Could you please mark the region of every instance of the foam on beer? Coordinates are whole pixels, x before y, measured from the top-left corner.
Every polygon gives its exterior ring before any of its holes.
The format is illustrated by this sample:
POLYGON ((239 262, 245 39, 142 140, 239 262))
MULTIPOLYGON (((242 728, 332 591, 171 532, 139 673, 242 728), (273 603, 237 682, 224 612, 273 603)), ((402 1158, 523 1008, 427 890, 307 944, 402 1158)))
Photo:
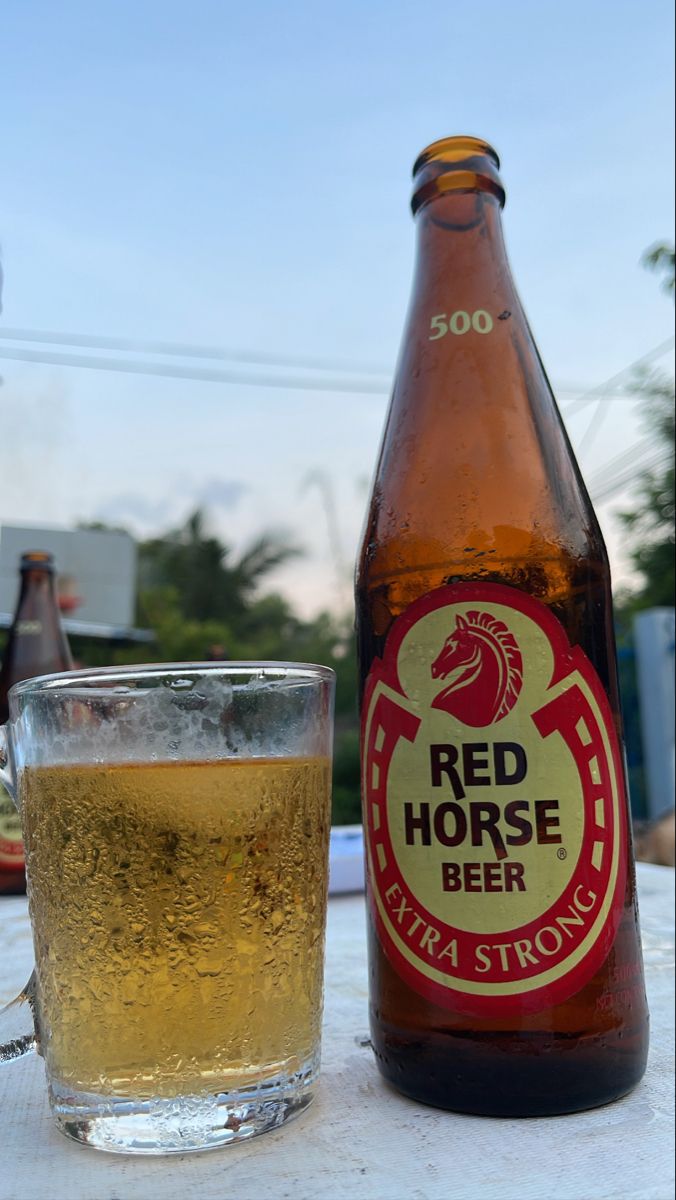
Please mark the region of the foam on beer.
POLYGON ((16 721, 19 727, 35 718, 36 708, 43 708, 40 740, 16 737, 16 744, 30 744, 29 757, 16 763, 18 771, 25 765, 44 765, 217 760, 304 756, 313 752, 311 730, 312 688, 274 676, 267 680, 259 674, 230 682, 221 675, 194 679, 188 674, 161 678, 151 687, 120 685, 112 681, 109 686, 78 686, 77 680, 59 690, 59 704, 55 706, 54 688, 43 698, 35 695, 16 721), (289 688, 295 693, 290 717, 289 688), (55 720, 48 720, 55 707, 59 709, 55 720))

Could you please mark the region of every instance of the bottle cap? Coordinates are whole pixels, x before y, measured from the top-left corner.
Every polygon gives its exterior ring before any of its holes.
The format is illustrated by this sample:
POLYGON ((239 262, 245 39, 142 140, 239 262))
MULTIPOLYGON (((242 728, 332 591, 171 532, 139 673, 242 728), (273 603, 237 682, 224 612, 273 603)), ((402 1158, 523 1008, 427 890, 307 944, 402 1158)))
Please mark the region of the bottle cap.
POLYGON ((23 570, 34 568, 40 568, 52 571, 54 567, 54 558, 52 554, 48 552, 35 550, 22 553, 20 561, 20 569, 23 570))

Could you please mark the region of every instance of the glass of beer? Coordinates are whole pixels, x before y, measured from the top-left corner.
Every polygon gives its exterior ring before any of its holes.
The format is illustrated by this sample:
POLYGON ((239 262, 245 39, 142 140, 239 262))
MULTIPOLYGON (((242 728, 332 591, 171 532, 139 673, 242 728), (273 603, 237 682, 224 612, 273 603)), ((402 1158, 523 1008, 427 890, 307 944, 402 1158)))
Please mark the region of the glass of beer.
POLYGON ((241 1140, 278 1126, 304 1109, 313 1097, 319 1066, 324 938, 327 888, 334 674, 326 667, 298 664, 228 662, 98 669, 48 676, 18 684, 10 692, 10 720, 1 732, 3 775, 21 809, 36 967, 24 994, 33 1012, 35 1035, 15 1029, 0 1058, 12 1058, 35 1046, 45 1061, 51 1107, 60 1130, 78 1141, 106 1150, 152 1154, 207 1149, 241 1140))

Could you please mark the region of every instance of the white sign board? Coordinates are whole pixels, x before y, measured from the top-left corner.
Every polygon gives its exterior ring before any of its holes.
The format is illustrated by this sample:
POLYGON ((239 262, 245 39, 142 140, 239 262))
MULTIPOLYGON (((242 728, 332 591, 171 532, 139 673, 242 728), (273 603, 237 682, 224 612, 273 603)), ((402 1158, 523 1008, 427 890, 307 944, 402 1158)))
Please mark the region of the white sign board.
POLYGON ((0 613, 13 614, 16 604, 19 582, 19 561, 24 551, 43 550, 53 554, 62 592, 72 601, 72 608, 64 610, 64 616, 71 616, 82 622, 121 628, 133 627, 136 577, 136 544, 129 534, 120 532, 60 529, 2 525, 0 529, 0 613))

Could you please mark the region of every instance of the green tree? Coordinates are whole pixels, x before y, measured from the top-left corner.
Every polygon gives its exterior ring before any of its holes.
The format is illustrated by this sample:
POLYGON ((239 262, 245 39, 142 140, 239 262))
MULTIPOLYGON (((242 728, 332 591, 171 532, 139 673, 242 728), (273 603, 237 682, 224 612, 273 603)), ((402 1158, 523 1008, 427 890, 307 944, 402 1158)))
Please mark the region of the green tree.
MULTIPOLYGON (((635 614, 643 608, 674 605, 674 391, 673 381, 651 374, 637 379, 636 390, 645 396, 645 421, 662 453, 658 453, 658 465, 641 473, 638 479, 633 510, 619 514, 629 537, 633 563, 640 577, 640 586, 622 592, 616 599, 615 608, 620 688, 622 700, 632 812, 635 817, 645 817, 647 809, 639 705, 634 654, 633 621, 635 614)), ((668 293, 674 294, 674 248, 661 242, 647 251, 642 260, 644 265, 663 273, 663 286, 668 293)))
POLYGON ((141 589, 170 585, 174 588, 180 609, 187 618, 199 621, 222 620, 226 613, 230 623, 243 618, 252 602, 261 581, 270 571, 299 553, 298 549, 277 536, 262 535, 238 558, 232 560, 232 550, 207 532, 205 518, 201 510, 195 510, 181 528, 171 531, 164 536, 141 543, 139 550, 139 576, 141 589))
MULTIPOLYGON (((656 442, 663 450, 656 466, 641 473, 637 482, 635 503, 631 511, 619 515, 630 536, 633 563, 642 580, 640 587, 624 598, 622 606, 630 613, 642 608, 674 605, 675 589, 674 556, 674 524, 675 514, 674 491, 674 443, 675 431, 673 382, 653 374, 639 378, 636 389, 646 397, 645 421, 656 442)), ((661 242, 648 249, 642 259, 644 266, 662 273, 664 289, 674 296, 676 277, 676 257, 673 244, 661 242)))
POLYGON ((654 245, 647 250, 642 257, 642 263, 650 269, 663 273, 663 286, 667 292, 674 293, 676 281, 676 255, 674 245, 665 241, 654 245))
POLYGON ((124 664, 145 661, 202 661, 209 647, 220 643, 231 658, 315 662, 331 666, 337 674, 333 821, 337 824, 352 824, 361 820, 356 667, 352 620, 323 613, 311 621, 301 620, 284 597, 262 589, 271 570, 300 552, 295 547, 271 535, 260 535, 238 558, 208 530, 205 515, 197 510, 181 528, 139 544, 139 579, 136 624, 154 631, 154 644, 111 645, 94 639, 73 638, 75 656, 87 665, 124 664))
POLYGON ((620 514, 622 521, 629 532, 633 548, 631 555, 634 565, 642 580, 640 587, 632 593, 628 604, 633 610, 657 606, 673 606, 675 601, 674 538, 675 503, 674 445, 675 429, 673 384, 663 380, 652 379, 644 382, 641 389, 646 397, 646 421, 664 452, 659 465, 640 474, 637 488, 635 505, 631 511, 620 514))

